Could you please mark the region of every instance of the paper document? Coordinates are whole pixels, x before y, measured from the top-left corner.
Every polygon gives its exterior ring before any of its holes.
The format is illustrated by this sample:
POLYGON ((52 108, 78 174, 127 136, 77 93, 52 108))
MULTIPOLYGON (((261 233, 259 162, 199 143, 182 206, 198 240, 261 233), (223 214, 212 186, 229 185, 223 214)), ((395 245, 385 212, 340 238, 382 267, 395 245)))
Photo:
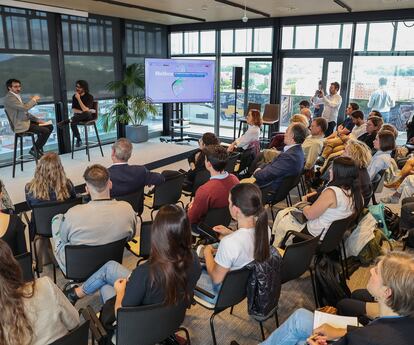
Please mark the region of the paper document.
POLYGON ((52 121, 50 120, 48 121, 47 121, 43 123, 38 123, 39 126, 45 126, 52 125, 52 121))
POLYGON ((326 313, 318 311, 314 311, 314 322, 313 327, 314 329, 319 327, 323 324, 325 324, 325 323, 337 328, 341 328, 346 329, 348 325, 349 326, 358 326, 358 321, 357 317, 354 317, 342 316, 326 313))

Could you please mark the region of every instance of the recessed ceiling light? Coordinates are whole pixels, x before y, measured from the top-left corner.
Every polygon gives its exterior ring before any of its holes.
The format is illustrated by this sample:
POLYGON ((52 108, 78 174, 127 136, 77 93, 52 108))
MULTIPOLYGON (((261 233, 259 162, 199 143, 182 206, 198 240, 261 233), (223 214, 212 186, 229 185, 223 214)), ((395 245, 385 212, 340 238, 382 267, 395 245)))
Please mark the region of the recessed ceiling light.
POLYGON ((206 5, 204 5, 200 8, 205 11, 206 10, 208 10, 208 6, 206 5))
POLYGON ((188 11, 192 11, 194 9, 190 8, 185 9, 188 11))
POLYGON ((277 7, 276 9, 277 11, 288 12, 293 12, 299 9, 295 7, 277 7))

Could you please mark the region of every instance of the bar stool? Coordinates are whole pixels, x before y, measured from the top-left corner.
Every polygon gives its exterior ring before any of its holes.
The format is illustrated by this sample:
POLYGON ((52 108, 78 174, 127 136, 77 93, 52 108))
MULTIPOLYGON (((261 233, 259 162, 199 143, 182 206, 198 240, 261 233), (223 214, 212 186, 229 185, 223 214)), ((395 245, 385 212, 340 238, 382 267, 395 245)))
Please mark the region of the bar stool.
POLYGON ((13 170, 12 175, 13 179, 15 176, 15 172, 16 162, 18 165, 19 161, 21 166, 21 171, 23 171, 23 163, 26 162, 34 160, 32 159, 25 159, 25 156, 29 156, 23 154, 23 143, 24 137, 31 137, 33 147, 35 151, 36 155, 35 160, 37 165, 38 158, 37 160, 37 149, 35 145, 35 134, 32 132, 23 132, 21 133, 15 133, 14 145, 13 158, 13 170), (20 154, 21 155, 17 156, 17 149, 19 138, 20 140, 20 154))
MULTIPOLYGON (((78 123, 78 126, 83 126, 85 138, 85 147, 86 153, 88 157, 88 161, 90 161, 90 153, 89 151, 90 147, 94 147, 99 146, 101 153, 102 157, 105 157, 104 156, 99 135, 97 128, 96 123, 98 116, 98 102, 94 101, 93 105, 93 109, 95 109, 95 119, 89 121, 81 122, 78 123), (98 146, 94 144, 96 144, 96 142, 89 142, 88 133, 88 127, 93 125, 97 139, 98 146), (95 146, 90 146, 90 144, 91 144, 95 145, 95 146)), ((75 144, 75 138, 72 134, 72 143, 71 147, 72 153, 72 159, 74 158, 75 144)))

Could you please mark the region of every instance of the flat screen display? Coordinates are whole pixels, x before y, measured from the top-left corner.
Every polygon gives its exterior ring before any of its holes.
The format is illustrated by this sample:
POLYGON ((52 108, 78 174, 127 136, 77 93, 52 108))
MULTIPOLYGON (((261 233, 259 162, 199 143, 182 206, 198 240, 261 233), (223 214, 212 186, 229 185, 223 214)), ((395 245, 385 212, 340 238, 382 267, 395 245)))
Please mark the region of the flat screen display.
POLYGON ((145 59, 145 85, 146 97, 150 98, 154 103, 191 103, 214 102, 214 89, 215 61, 207 60, 162 59, 145 59))

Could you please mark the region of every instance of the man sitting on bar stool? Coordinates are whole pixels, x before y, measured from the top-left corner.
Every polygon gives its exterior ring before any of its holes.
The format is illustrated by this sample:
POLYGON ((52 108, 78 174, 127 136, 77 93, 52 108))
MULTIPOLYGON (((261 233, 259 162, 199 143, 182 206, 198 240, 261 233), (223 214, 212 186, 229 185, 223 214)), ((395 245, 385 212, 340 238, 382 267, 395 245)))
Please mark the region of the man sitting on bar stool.
POLYGON ((83 80, 77 80, 75 86, 75 93, 72 98, 72 107, 73 117, 69 120, 63 120, 56 125, 60 128, 62 128, 70 123, 73 135, 76 139, 76 147, 80 147, 82 143, 78 127, 77 128, 78 123, 90 121, 96 119, 96 112, 93 108, 94 98, 89 92, 89 87, 87 81, 83 80))
POLYGON ((6 85, 8 92, 5 97, 4 102, 4 107, 14 132, 17 134, 27 132, 31 132, 37 134, 37 139, 35 143, 35 147, 30 148, 29 154, 38 159, 43 153, 43 148, 53 130, 53 124, 46 125, 45 121, 39 119, 27 111, 35 106, 41 97, 34 95, 29 102, 23 103, 20 93, 21 91, 21 82, 16 79, 8 79, 6 85))

